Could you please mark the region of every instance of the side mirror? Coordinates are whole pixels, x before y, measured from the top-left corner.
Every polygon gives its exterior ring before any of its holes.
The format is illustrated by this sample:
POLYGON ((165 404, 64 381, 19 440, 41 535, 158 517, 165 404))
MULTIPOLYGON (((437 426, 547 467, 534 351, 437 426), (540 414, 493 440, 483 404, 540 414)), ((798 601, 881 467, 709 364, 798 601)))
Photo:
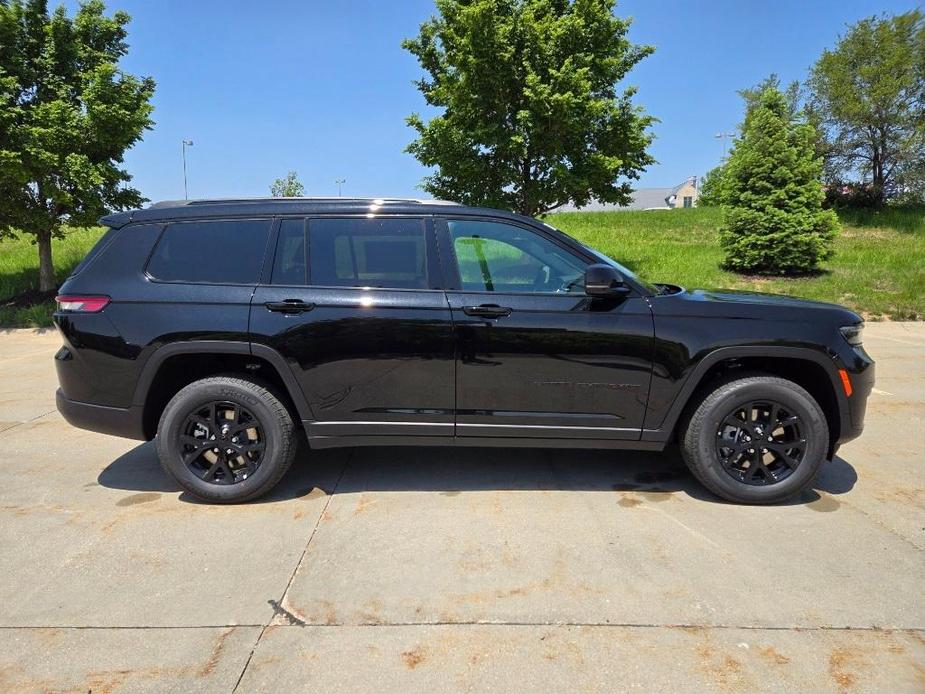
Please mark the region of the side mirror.
POLYGON ((616 268, 606 264, 593 264, 587 267, 585 274, 585 294, 594 297, 614 297, 628 293, 632 290, 625 282, 622 276, 616 268))

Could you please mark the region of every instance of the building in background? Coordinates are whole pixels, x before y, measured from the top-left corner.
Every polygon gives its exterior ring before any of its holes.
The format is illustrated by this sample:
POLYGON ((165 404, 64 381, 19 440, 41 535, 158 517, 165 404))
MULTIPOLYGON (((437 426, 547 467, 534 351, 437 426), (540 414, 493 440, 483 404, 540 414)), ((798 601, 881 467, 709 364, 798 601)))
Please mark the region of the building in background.
MULTIPOLYGON (((695 207, 699 193, 697 176, 691 176, 683 182, 672 188, 642 188, 635 191, 631 203, 625 206, 593 201, 579 209, 583 211, 609 211, 669 209, 695 207)), ((568 204, 554 211, 559 212, 569 212, 578 210, 574 205, 568 204)))

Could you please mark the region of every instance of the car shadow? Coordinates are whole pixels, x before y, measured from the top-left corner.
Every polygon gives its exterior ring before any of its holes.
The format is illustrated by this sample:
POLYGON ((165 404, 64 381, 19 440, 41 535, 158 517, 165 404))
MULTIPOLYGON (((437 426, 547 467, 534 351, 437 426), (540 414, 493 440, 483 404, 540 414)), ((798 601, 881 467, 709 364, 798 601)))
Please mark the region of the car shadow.
MULTIPOLYGON (((634 451, 442 447, 368 447, 311 451, 302 446, 291 469, 271 493, 251 503, 268 503, 307 496, 317 489, 327 494, 372 491, 432 491, 450 495, 468 491, 527 491, 546 490, 639 492, 648 495, 681 493, 693 498, 714 503, 728 503, 704 489, 687 469, 677 448, 672 446, 660 453, 634 451)), ((152 441, 139 445, 111 462, 99 475, 98 484, 108 488, 144 492, 174 493, 182 490, 161 468, 152 441)), ((811 504, 825 498, 820 494, 839 495, 851 490, 858 479, 856 469, 840 456, 825 464, 812 489, 779 505, 811 504)), ((179 500, 195 504, 204 503, 184 491, 179 500)))

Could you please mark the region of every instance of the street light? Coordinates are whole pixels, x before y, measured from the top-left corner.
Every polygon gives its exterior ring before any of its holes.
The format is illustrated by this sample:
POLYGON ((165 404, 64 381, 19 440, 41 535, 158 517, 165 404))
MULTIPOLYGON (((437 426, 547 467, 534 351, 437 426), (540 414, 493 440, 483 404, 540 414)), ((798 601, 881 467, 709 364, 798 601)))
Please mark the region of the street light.
POLYGON ((723 159, 727 158, 728 142, 729 138, 733 138, 736 134, 732 132, 721 132, 714 135, 715 138, 722 139, 723 143, 724 150, 723 155, 723 159))
POLYGON ((184 190, 184 197, 188 200, 187 172, 186 159, 186 148, 193 146, 193 140, 183 139, 181 142, 183 168, 184 190))
POLYGON ((346 182, 346 178, 338 178, 334 181, 338 188, 338 197, 342 197, 342 185, 346 182))

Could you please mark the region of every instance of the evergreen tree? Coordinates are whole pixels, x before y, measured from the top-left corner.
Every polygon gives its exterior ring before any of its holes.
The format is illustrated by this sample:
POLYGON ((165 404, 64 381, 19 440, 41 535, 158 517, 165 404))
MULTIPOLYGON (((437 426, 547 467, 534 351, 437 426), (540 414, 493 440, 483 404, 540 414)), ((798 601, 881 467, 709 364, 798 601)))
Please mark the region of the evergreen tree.
POLYGON ((785 95, 776 89, 766 89, 755 107, 747 114, 741 137, 736 142, 723 173, 723 203, 726 208, 720 239, 725 252, 725 266, 736 271, 785 274, 797 274, 815 269, 819 262, 832 256, 832 241, 838 230, 838 220, 833 212, 822 208, 824 193, 821 182, 822 162, 815 154, 816 131, 811 125, 794 121, 785 95))

